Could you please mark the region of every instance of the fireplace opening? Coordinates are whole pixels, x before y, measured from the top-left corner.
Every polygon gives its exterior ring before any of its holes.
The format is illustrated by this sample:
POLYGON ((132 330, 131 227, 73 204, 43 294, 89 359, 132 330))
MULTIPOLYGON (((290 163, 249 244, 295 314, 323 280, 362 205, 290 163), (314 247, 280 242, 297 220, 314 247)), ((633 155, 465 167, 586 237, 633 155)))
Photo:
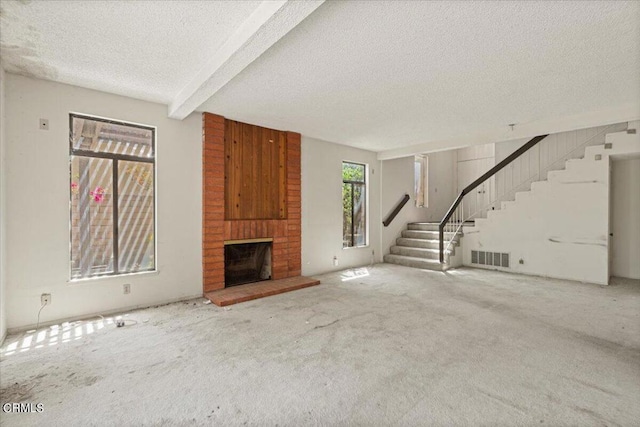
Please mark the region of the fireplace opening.
POLYGON ((225 287, 233 286, 267 280, 271 280, 271 242, 261 242, 225 243, 225 287))

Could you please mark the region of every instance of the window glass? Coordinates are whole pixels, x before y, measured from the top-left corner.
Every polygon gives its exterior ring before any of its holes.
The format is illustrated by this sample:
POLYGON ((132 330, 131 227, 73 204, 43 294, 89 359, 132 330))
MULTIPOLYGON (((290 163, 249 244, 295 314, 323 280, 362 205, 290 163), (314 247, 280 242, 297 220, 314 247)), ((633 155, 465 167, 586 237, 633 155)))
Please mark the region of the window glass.
POLYGON ((152 269, 154 265, 154 206, 153 199, 154 189, 152 164, 144 163, 121 161, 119 165, 119 174, 118 178, 119 186, 118 204, 119 212, 119 270, 130 272, 142 271, 152 269))
POLYGON ((428 156, 422 155, 417 155, 414 159, 414 192, 416 207, 428 207, 428 156))
POLYGON ((343 162, 343 167, 342 171, 343 177, 342 193, 343 203, 343 247, 352 247, 365 246, 367 243, 367 217, 366 165, 346 162, 343 162))
POLYGON ((154 144, 155 130, 152 128, 84 116, 70 115, 70 159, 71 279, 78 279, 155 270, 155 171, 154 144))
POLYGON ((78 116, 72 116, 71 131, 71 143, 73 151, 86 151, 98 153, 112 153, 130 156, 150 158, 154 156, 153 148, 153 129, 137 126, 98 120, 93 118, 78 116))
POLYGON ((73 156, 71 162, 71 273, 72 278, 86 277, 113 273, 113 212, 112 161, 105 159, 78 157, 73 156))

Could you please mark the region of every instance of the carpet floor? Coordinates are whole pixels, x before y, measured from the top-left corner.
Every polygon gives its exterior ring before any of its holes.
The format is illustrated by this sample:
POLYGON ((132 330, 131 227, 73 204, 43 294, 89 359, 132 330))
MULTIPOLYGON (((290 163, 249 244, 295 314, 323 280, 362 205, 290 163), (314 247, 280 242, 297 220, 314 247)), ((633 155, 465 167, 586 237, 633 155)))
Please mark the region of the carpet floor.
POLYGON ((0 350, 0 403, 16 402, 42 404, 31 413, 0 413, 1 425, 120 426, 245 425, 314 426, 328 425, 477 426, 638 426, 640 411, 640 281, 617 279, 609 287, 471 269, 432 272, 385 264, 317 276, 322 285, 223 308, 199 299, 122 313, 126 327, 116 328, 116 316, 89 319, 8 336, 0 350))

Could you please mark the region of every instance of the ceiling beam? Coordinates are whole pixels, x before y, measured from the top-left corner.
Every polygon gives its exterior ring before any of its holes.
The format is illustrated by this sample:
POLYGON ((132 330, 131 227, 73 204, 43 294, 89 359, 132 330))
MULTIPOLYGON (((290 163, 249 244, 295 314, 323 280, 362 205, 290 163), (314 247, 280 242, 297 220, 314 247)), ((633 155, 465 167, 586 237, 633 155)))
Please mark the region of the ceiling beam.
POLYGON ((197 73, 191 81, 178 93, 169 106, 169 117, 182 120, 194 111, 204 102, 212 96, 255 60, 320 6, 325 0, 294 1, 279 0, 277 1, 263 1, 253 13, 218 50, 197 73))

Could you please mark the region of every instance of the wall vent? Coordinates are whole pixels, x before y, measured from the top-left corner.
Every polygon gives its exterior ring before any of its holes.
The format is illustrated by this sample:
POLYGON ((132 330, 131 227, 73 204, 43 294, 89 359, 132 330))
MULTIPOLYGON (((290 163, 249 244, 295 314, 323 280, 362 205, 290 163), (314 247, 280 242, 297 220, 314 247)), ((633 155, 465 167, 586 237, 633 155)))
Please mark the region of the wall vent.
POLYGON ((471 263, 481 265, 501 267, 509 268, 510 263, 509 258, 509 254, 507 253, 481 251, 471 250, 471 263))

